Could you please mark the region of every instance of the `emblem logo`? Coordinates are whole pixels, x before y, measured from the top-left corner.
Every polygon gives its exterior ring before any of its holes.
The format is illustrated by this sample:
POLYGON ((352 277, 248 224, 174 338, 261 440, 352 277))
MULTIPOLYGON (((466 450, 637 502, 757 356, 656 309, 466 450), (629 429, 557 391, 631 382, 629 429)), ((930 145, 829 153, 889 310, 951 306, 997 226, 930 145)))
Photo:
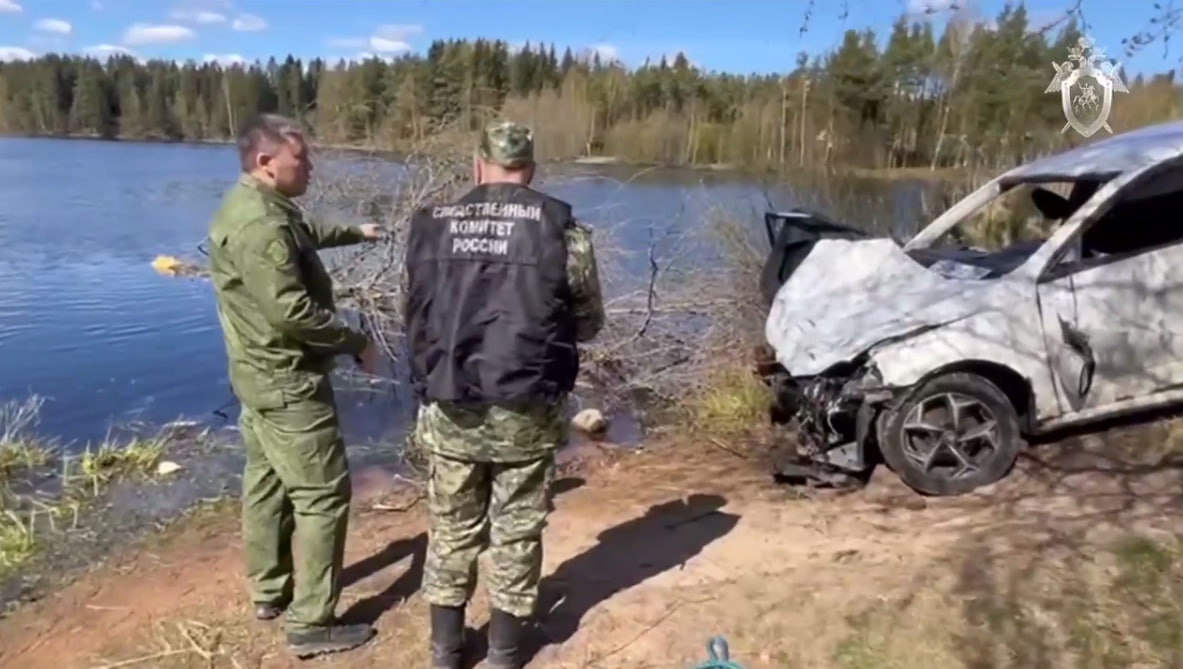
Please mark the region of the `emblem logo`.
POLYGON ((1112 108, 1113 91, 1129 93, 1119 73, 1121 65, 1110 60, 1091 38, 1081 36, 1069 51, 1068 59, 1060 64, 1052 63, 1056 71, 1054 78, 1045 90, 1045 94, 1058 92, 1061 97, 1062 107, 1067 123, 1062 130, 1062 134, 1071 127, 1084 137, 1089 137, 1102 128, 1112 134, 1112 129, 1107 122, 1112 108))

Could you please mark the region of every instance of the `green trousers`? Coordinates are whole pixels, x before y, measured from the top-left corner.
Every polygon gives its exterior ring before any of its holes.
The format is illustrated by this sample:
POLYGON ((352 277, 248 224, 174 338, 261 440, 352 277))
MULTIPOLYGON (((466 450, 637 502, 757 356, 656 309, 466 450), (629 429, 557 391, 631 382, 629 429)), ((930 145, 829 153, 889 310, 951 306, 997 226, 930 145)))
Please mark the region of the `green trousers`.
POLYGON ((256 604, 291 600, 287 612, 288 627, 294 632, 331 624, 338 603, 351 496, 351 482, 331 384, 325 377, 310 394, 288 397, 285 406, 260 409, 243 406, 239 422, 247 456, 243 480, 243 535, 246 567, 251 599, 256 604))
POLYGON ((429 603, 441 606, 457 606, 467 603, 476 588, 478 556, 487 546, 492 570, 487 576, 490 603, 496 608, 520 617, 533 615, 537 603, 543 556, 542 535, 549 509, 549 486, 554 470, 553 452, 544 457, 520 462, 502 463, 465 461, 436 454, 431 454, 428 499, 431 522, 423 582, 424 597, 429 603))

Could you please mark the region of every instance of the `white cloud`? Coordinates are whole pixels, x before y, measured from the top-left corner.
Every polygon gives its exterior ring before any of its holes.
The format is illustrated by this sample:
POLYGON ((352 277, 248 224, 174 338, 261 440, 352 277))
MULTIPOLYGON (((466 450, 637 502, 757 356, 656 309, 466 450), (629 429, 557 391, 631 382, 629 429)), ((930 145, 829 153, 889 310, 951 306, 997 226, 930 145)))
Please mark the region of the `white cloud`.
POLYGON ((411 50, 410 45, 403 41, 385 38, 376 35, 369 38, 369 46, 372 51, 382 54, 391 54, 404 53, 411 50))
POLYGON ((228 20, 226 15, 218 12, 205 10, 174 10, 169 16, 175 20, 208 25, 225 23, 228 20))
POLYGON ((9 46, 0 46, 0 62, 9 61, 28 60, 36 58, 36 54, 29 50, 21 47, 9 46))
POLYGON ((0 13, 19 13, 23 11, 22 6, 13 0, 0 0, 0 13))
POLYGON ((370 37, 339 37, 326 40, 327 45, 334 48, 347 49, 365 49, 356 56, 362 60, 374 57, 390 58, 394 55, 401 54, 411 51, 412 47, 407 41, 410 36, 424 32, 423 26, 416 24, 388 24, 377 27, 370 37))
POLYGON ((244 14, 235 18, 232 24, 232 28, 237 31, 250 32, 260 31, 266 29, 268 25, 263 18, 256 15, 244 14))
POLYGON ((368 41, 364 38, 331 38, 325 41, 329 47, 348 49, 361 48, 367 45, 368 41))
POLYGON ((377 37, 395 41, 405 41, 407 37, 422 33, 424 29, 422 25, 416 24, 387 24, 378 27, 374 34, 377 37))
POLYGON ((35 29, 45 32, 58 35, 68 35, 72 33, 72 25, 68 22, 60 19, 46 18, 38 21, 34 24, 35 29))
POLYGON ((194 31, 187 27, 176 25, 157 25, 138 23, 128 28, 125 32, 122 40, 125 45, 159 44, 172 43, 193 39, 196 35, 194 31))
POLYGON ((121 46, 106 44, 100 44, 91 46, 85 48, 84 52, 90 55, 102 58, 106 58, 112 56, 124 55, 138 58, 138 56, 131 50, 121 46))
POLYGON ((598 55, 601 61, 614 61, 619 59, 619 50, 616 46, 609 44, 597 44, 590 47, 590 55, 598 55))
POLYGON ((610 44, 601 43, 593 45, 579 51, 575 54, 576 58, 585 62, 590 63, 598 56, 600 63, 605 65, 621 61, 620 54, 618 47, 610 44))
POLYGON ((207 63, 216 63, 224 67, 235 65, 240 65, 245 63, 245 59, 240 54, 207 54, 203 56, 203 61, 207 63))

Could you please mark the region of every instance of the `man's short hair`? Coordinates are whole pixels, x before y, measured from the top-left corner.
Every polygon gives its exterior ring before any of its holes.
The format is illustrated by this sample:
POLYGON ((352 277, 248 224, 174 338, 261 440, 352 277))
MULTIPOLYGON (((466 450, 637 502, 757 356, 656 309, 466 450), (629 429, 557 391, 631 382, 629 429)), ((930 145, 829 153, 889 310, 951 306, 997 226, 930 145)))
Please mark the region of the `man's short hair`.
POLYGON ((508 121, 490 123, 482 131, 478 146, 478 154, 481 159, 508 169, 522 169, 534 164, 534 142, 532 130, 526 125, 508 121))
POLYGON ((243 172, 249 172, 254 169, 259 154, 291 141, 304 138, 304 130, 296 120, 274 114, 260 114, 253 118, 242 127, 237 138, 237 147, 243 172))

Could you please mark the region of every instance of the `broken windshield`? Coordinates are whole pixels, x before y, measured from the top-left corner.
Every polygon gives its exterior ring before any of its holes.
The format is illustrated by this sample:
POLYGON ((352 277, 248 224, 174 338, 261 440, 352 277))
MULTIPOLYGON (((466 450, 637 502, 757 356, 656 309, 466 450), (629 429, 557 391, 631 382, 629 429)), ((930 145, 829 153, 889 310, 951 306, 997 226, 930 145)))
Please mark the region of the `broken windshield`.
POLYGON ((1020 184, 1001 193, 956 224, 929 246, 909 250, 908 255, 925 267, 950 279, 992 279, 1004 276, 1022 265, 1047 239, 1055 229, 1065 221, 1096 192, 1102 183, 1095 181, 1078 181, 1035 184, 1020 184))

